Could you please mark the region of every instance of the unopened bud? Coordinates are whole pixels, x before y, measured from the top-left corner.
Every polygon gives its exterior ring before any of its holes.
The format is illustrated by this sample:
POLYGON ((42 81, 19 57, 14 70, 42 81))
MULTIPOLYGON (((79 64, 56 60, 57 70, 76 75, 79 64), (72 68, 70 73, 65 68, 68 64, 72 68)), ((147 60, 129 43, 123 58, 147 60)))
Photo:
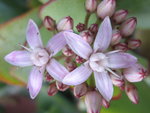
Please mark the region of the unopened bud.
POLYGON ((121 50, 125 52, 128 50, 128 47, 126 43, 120 43, 114 46, 115 50, 121 50))
POLYGON ((75 60, 77 64, 78 63, 80 64, 83 63, 85 60, 79 56, 76 56, 75 60))
POLYGON ((110 104, 111 103, 107 102, 103 97, 102 99, 102 106, 106 108, 109 108, 110 104))
POLYGON ((119 43, 121 41, 122 37, 119 30, 114 30, 112 36, 111 45, 115 45, 119 43))
POLYGON ((85 98, 85 103, 87 108, 87 112, 90 113, 99 113, 102 105, 102 96, 98 93, 100 92, 94 91, 90 91, 86 93, 85 98))
POLYGON ((67 17, 66 17, 59 21, 59 23, 57 25, 57 30, 60 31, 70 30, 73 29, 73 19, 69 16, 67 17))
POLYGON ((44 25, 49 31, 57 29, 56 28, 56 23, 55 22, 51 17, 47 16, 44 18, 43 25, 44 23, 44 25))
POLYGON ((70 49, 68 45, 67 45, 62 49, 62 53, 66 56, 72 56, 74 54, 72 50, 70 49))
POLYGON ((71 62, 66 63, 66 67, 69 72, 73 71, 77 66, 76 63, 69 61, 71 62))
POLYGON ((135 64, 130 67, 123 70, 123 73, 126 79, 130 82, 137 82, 141 81, 147 76, 148 72, 141 64, 136 64, 138 63, 135 64))
POLYGON ((85 30, 86 28, 85 24, 79 23, 76 27, 78 32, 81 32, 85 30))
POLYGON ((79 98, 83 96, 87 93, 87 87, 85 83, 75 86, 73 90, 74 94, 75 97, 79 98))
POLYGON ((139 47, 140 47, 141 43, 142 43, 141 40, 135 39, 130 39, 128 42, 128 47, 131 49, 135 49, 139 47))
POLYGON ((121 24, 120 30, 122 35, 126 37, 132 35, 135 30, 137 22, 137 19, 134 17, 130 17, 132 18, 129 18, 124 22, 121 24))
POLYGON ((113 14, 115 10, 116 6, 116 0, 104 0, 98 5, 97 9, 97 13, 98 17, 102 18, 103 19, 107 16, 111 17, 113 14))
POLYGON ((97 34, 98 30, 98 24, 93 24, 89 27, 89 32, 90 30, 93 34, 97 34))
POLYGON ((115 23, 119 24, 123 22, 126 18, 128 14, 128 11, 126 10, 119 10, 115 12, 113 16, 113 19, 115 23))
POLYGON ((50 73, 46 73, 46 80, 47 82, 51 82, 51 81, 55 79, 53 77, 48 74, 50 73))
POLYGON ((93 42, 94 37, 92 33, 88 30, 84 30, 86 31, 82 31, 80 34, 80 35, 84 40, 90 44, 93 42))
POLYGON ((97 0, 86 0, 85 6, 87 11, 91 13, 95 11, 97 7, 97 0))
POLYGON ((131 102, 135 103, 133 104, 138 104, 139 100, 138 94, 136 86, 135 86, 132 84, 126 84, 125 89, 127 95, 131 102))
POLYGON ((54 96, 58 91, 58 90, 55 83, 54 83, 50 84, 50 85, 48 89, 48 95, 50 96, 54 96))
POLYGON ((69 86, 62 83, 58 81, 56 81, 56 85, 58 90, 61 91, 66 91, 69 87, 69 86))
MULTIPOLYGON (((123 76, 119 75, 120 76, 115 76, 112 74, 110 74, 110 75, 113 85, 120 87, 124 85, 125 82, 124 81, 123 76)), ((117 72, 117 74, 118 74, 118 73, 117 72)))

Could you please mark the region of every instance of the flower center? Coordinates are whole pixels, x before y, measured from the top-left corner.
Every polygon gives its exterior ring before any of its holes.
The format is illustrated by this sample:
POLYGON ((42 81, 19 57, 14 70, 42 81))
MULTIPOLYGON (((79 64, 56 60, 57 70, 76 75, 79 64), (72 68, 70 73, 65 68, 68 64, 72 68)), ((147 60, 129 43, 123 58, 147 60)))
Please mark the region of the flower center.
POLYGON ((106 55, 102 53, 94 53, 96 54, 92 54, 89 61, 90 61, 89 64, 92 70, 93 69, 95 71, 100 72, 104 71, 108 64, 108 61, 106 55))
POLYGON ((30 57, 34 65, 38 66, 42 66, 46 64, 48 61, 50 57, 48 56, 50 56, 46 50, 44 49, 39 48, 37 49, 36 49, 32 52, 30 57))

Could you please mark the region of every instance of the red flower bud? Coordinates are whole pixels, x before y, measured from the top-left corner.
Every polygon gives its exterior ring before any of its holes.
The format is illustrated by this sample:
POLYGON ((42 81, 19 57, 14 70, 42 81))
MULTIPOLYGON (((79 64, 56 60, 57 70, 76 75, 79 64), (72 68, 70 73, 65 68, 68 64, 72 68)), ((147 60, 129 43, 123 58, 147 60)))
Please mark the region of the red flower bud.
POLYGON ((97 0, 86 0, 85 6, 87 11, 91 13, 95 11, 97 7, 97 0))
POLYGON ((98 30, 98 24, 93 24, 89 27, 89 32, 90 30, 93 34, 97 34, 98 30))
POLYGON ((79 33, 80 32, 81 32, 85 30, 86 28, 85 24, 79 23, 76 27, 79 33))
POLYGON ((60 31, 70 30, 73 29, 73 19, 69 16, 67 17, 66 17, 59 21, 59 23, 57 25, 57 30, 60 31))
POLYGON ((69 86, 62 83, 58 81, 56 81, 56 85, 58 90, 60 91, 64 91, 68 89, 69 87, 69 86))
POLYGON ((129 18, 121 24, 120 29, 122 35, 126 37, 132 35, 135 30, 137 22, 137 19, 134 17, 130 17, 132 18, 129 18))
POLYGON ((75 86, 73 92, 74 92, 74 96, 78 98, 79 98, 85 95, 87 91, 87 87, 85 83, 75 86))
POLYGON ((82 31, 80 34, 80 35, 84 40, 90 44, 93 42, 94 37, 92 33, 88 30, 84 30, 86 31, 82 31))
POLYGON ((50 76, 48 72, 46 75, 46 80, 47 82, 51 82, 53 79, 54 81, 53 77, 50 76))
POLYGON ((79 56, 76 56, 75 61, 80 64, 84 62, 85 60, 79 56))
POLYGON ((141 40, 135 39, 130 39, 128 42, 128 47, 131 49, 135 49, 139 47, 140 47, 141 43, 142 43, 141 40))
POLYGON ((55 83, 54 83, 50 84, 50 85, 48 89, 48 95, 51 96, 55 96, 53 95, 57 94, 58 90, 55 83))
POLYGON ((43 25, 44 23, 44 25, 49 31, 57 29, 56 28, 56 23, 55 22, 51 17, 47 16, 44 18, 43 25))
POLYGON ((97 13, 98 17, 102 18, 103 19, 107 16, 111 17, 113 14, 115 10, 116 6, 116 0, 104 0, 98 5, 97 9, 97 13))
POLYGON ((138 94, 136 86, 135 86, 132 84, 126 84, 125 86, 125 90, 127 95, 131 102, 135 103, 133 104, 138 104, 139 100, 138 94))
POLYGON ((119 10, 115 12, 113 16, 113 21, 114 19, 115 23, 119 24, 123 22, 127 16, 128 15, 128 11, 126 10, 119 10))
POLYGON ((103 97, 102 99, 102 106, 106 108, 109 108, 110 104, 111 103, 107 102, 103 97))
POLYGON ((117 50, 121 50, 125 52, 129 49, 128 48, 127 44, 123 43, 120 43, 116 45, 113 47, 117 50))
POLYGON ((66 56, 72 56, 74 54, 72 50, 70 49, 68 45, 67 45, 62 49, 62 53, 66 56))
POLYGON ((74 70, 77 66, 75 63, 70 61, 71 62, 66 63, 66 67, 69 72, 70 70, 70 72, 74 70))
POLYGON ((115 45, 119 43, 121 41, 122 37, 119 30, 114 30, 112 36, 111 45, 115 45))

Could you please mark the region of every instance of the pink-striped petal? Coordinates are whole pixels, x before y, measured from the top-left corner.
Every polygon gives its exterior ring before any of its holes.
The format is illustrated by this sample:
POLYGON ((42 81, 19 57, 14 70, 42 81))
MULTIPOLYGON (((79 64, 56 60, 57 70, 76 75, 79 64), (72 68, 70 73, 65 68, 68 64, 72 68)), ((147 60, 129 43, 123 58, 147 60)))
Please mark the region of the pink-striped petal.
POLYGON ((46 68, 49 74, 56 80, 60 82, 62 82, 63 78, 69 73, 67 69, 62 65, 54 59, 51 59, 46 68))
POLYGON ((94 51, 100 51, 100 52, 104 51, 109 47, 112 37, 112 30, 111 23, 109 17, 106 17, 102 23, 98 31, 94 44, 94 51))
POLYGON ((131 66, 137 62, 137 58, 130 54, 129 53, 117 52, 118 53, 107 54, 108 60, 109 65, 107 66, 114 69, 127 68, 131 66))
POLYGON ((61 32, 57 34, 50 39, 47 46, 47 49, 49 52, 50 53, 53 55, 57 54, 63 47, 64 49, 65 44, 66 46, 66 41, 64 36, 64 32, 61 32))
POLYGON ((93 51, 89 44, 84 40, 83 39, 81 36, 76 34, 72 32, 66 31, 65 34, 65 38, 67 42, 67 43, 69 46, 76 54, 85 59, 88 59, 92 52, 93 51))
POLYGON ((33 67, 33 68, 30 73, 28 84, 28 86, 27 86, 29 90, 30 96, 33 100, 38 94, 39 93, 42 86, 43 76, 43 70, 41 70, 37 67, 33 67))
POLYGON ((103 97, 108 101, 110 101, 113 95, 113 85, 111 80, 107 72, 105 71, 103 72, 94 72, 95 82, 96 82, 96 86, 103 97))
POLYGON ((63 82, 64 84, 69 85, 78 85, 86 81, 90 75, 91 75, 92 71, 89 67, 87 63, 84 64, 74 70, 64 77, 63 82))
POLYGON ((30 47, 30 48, 34 49, 35 48, 42 48, 43 46, 41 39, 40 33, 38 28, 36 24, 33 20, 30 19, 28 23, 26 35, 26 39, 30 47))
POLYGON ((30 59, 30 53, 27 51, 14 51, 5 56, 4 60, 5 58, 5 62, 6 61, 11 64, 16 66, 25 67, 23 66, 28 66, 32 65, 32 63, 30 59))

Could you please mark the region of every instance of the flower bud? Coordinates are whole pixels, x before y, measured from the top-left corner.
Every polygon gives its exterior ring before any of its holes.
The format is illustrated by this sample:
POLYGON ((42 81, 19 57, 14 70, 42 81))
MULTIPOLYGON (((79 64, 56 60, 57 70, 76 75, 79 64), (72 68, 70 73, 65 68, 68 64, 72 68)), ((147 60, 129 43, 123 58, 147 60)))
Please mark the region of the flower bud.
POLYGON ((66 56, 72 56, 74 54, 72 50, 70 49, 68 45, 67 45, 62 49, 62 53, 66 56))
POLYGON ((48 95, 50 96, 54 96, 58 91, 58 90, 55 83, 54 83, 50 84, 50 85, 48 89, 48 95))
POLYGON ((114 30, 112 36, 111 45, 115 45, 119 43, 121 41, 122 37, 119 30, 114 30))
POLYGON ((79 98, 85 95, 87 91, 87 87, 85 83, 75 86, 73 90, 74 94, 75 97, 79 98))
POLYGON ((135 30, 137 22, 137 19, 134 17, 130 17, 132 18, 129 18, 124 22, 121 24, 120 29, 122 35, 126 37, 132 35, 132 34, 135 30))
POLYGON ((69 16, 67 17, 66 17, 59 21, 59 23, 57 25, 57 30, 60 31, 70 30, 73 29, 73 19, 69 16))
POLYGON ((61 91, 66 91, 69 87, 69 86, 62 83, 58 81, 56 81, 56 85, 58 90, 61 91))
POLYGON ((114 19, 115 23, 119 24, 123 22, 127 16, 128 15, 128 11, 126 10, 125 10, 121 9, 123 10, 119 10, 115 12, 113 16, 113 21, 114 19))
POLYGON ((69 72, 73 71, 77 66, 75 63, 70 61, 71 62, 66 63, 66 67, 69 72))
POLYGON ((91 13, 95 11, 97 7, 97 0, 86 0, 85 6, 87 11, 91 13))
POLYGON ((83 63, 85 60, 79 56, 76 56, 75 60, 77 64, 78 63, 80 64, 83 63))
POLYGON ((44 25, 49 31, 57 29, 56 28, 56 23, 55 22, 51 17, 47 16, 44 18, 43 25, 44 23, 44 25))
POLYGON ((46 73, 46 81, 48 82, 52 82, 50 81, 55 80, 48 74, 50 73, 46 73))
POLYGON ((89 32, 90 30, 93 34, 97 34, 98 30, 98 24, 91 24, 90 28, 89 26, 89 32))
POLYGON ((130 67, 123 70, 123 73, 126 79, 130 82, 137 82, 141 81, 147 76, 148 72, 141 64, 136 64, 138 63, 135 64, 130 67))
POLYGON ((94 37, 92 33, 88 30, 84 30, 86 31, 83 31, 79 34, 84 40, 90 44, 93 42, 94 37))
POLYGON ((131 49, 135 49, 139 47, 140 47, 141 43, 142 43, 141 40, 135 39, 130 39, 128 42, 128 47, 131 49))
POLYGON ((98 5, 97 9, 97 13, 98 17, 102 18, 103 19, 107 16, 111 17, 113 14, 115 10, 116 6, 116 0, 104 0, 98 5))
POLYGON ((124 83, 124 80, 122 76, 118 77, 111 74, 110 75, 113 85, 120 87, 124 85, 125 81, 124 83))
POLYGON ((79 23, 76 27, 78 32, 81 32, 85 30, 86 28, 85 24, 79 23))
POLYGON ((139 100, 138 94, 136 86, 135 86, 132 84, 126 84, 125 86, 125 90, 127 95, 131 102, 135 103, 133 104, 138 104, 139 100))
POLYGON ((102 99, 102 106, 106 108, 109 108, 110 104, 111 103, 107 102, 103 97, 102 99))
POLYGON ((129 49, 128 48, 127 44, 123 43, 120 43, 114 46, 115 50, 121 50, 125 52, 129 49))
POLYGON ((87 112, 90 113, 99 113, 102 105, 102 96, 98 93, 100 92, 94 91, 90 91, 86 93, 85 98, 85 103, 87 108, 87 112))

